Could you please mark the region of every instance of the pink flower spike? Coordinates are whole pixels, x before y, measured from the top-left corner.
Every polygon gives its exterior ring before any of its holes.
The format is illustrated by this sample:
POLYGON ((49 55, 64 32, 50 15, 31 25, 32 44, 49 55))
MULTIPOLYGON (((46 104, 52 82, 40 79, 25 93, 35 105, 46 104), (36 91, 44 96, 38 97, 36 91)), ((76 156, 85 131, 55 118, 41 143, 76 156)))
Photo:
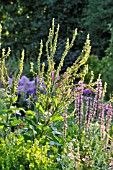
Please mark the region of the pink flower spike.
POLYGON ((54 81, 54 75, 55 71, 52 71, 52 81, 54 81))
POLYGON ((63 74, 62 77, 65 78, 66 78, 66 74, 63 74))
POLYGON ((56 78, 57 81, 60 80, 60 76, 58 75, 56 78))

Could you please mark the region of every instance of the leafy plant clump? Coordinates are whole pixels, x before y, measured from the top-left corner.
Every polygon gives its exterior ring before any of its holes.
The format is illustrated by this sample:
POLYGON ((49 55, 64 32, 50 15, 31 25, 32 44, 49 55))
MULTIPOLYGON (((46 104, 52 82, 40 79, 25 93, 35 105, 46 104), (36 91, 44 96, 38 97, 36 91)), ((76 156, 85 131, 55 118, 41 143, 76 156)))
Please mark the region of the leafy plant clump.
POLYGON ((61 71, 64 60, 69 50, 73 45, 77 35, 77 28, 74 32, 72 40, 67 39, 64 52, 63 51, 62 58, 56 70, 55 66, 54 57, 57 47, 59 25, 55 28, 53 18, 52 27, 49 31, 48 39, 45 45, 46 53, 48 64, 47 70, 45 73, 45 63, 40 64, 44 44, 41 39, 39 54, 37 60, 37 71, 34 71, 34 64, 30 63, 31 67, 30 71, 32 74, 32 80, 30 80, 23 74, 24 58, 24 51, 22 52, 22 56, 20 62, 19 73, 13 77, 9 77, 7 69, 5 65, 5 61, 10 54, 10 48, 8 48, 8 52, 6 53, 5 49, 2 49, 2 56, 0 62, 0 79, 2 83, 0 98, 1 102, 0 111, 0 139, 1 153, 2 157, 0 157, 1 169, 5 170, 14 169, 18 167, 18 169, 50 169, 62 169, 66 170, 70 169, 107 169, 112 168, 113 164, 112 155, 113 154, 112 147, 113 140, 112 139, 112 118, 113 114, 112 107, 112 98, 107 102, 104 101, 104 97, 106 92, 106 82, 103 88, 100 74, 96 82, 93 81, 94 77, 93 72, 91 72, 91 78, 87 84, 84 83, 85 76, 88 72, 88 65, 83 65, 87 62, 91 49, 89 35, 88 35, 81 54, 71 67, 68 67, 64 74, 62 76, 61 71), (78 83, 75 83, 77 78, 78 83))

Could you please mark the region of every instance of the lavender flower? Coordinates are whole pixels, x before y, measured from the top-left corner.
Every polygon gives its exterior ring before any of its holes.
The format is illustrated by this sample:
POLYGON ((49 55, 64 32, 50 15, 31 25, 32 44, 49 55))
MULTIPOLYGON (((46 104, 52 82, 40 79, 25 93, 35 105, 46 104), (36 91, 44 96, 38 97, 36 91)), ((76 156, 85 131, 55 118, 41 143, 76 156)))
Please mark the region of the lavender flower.
POLYGON ((105 130, 104 119, 104 115, 105 107, 103 103, 101 105, 99 117, 101 126, 100 133, 101 131, 101 139, 102 141, 105 137, 105 132, 104 134, 105 130))
POLYGON ((76 119, 75 121, 79 123, 79 128, 82 123, 83 109, 83 82, 81 81, 77 84, 79 85, 77 89, 77 91, 80 93, 77 94, 77 98, 75 100, 75 106, 77 114, 76 119))
POLYGON ((22 86, 29 82, 29 80, 26 76, 22 76, 18 83, 18 86, 22 86))
POLYGON ((9 77, 8 82, 9 87, 11 87, 13 82, 14 81, 10 78, 9 77))
POLYGON ((39 83, 40 81, 40 77, 37 76, 35 79, 36 83, 39 83))
POLYGON ((85 95, 89 94, 87 95, 91 95, 95 93, 93 91, 89 89, 85 89, 84 91, 83 89, 83 94, 85 95))
MULTIPOLYGON (((105 129, 107 133, 109 132, 110 128, 110 126, 113 114, 112 107, 111 103, 107 104, 106 107, 107 112, 106 119, 106 128, 105 129)), ((109 139, 107 134, 106 139, 106 147, 107 147, 109 139)))
POLYGON ((18 90, 17 94, 19 94, 24 93, 25 95, 30 94, 36 94, 35 82, 34 81, 30 81, 26 76, 22 76, 18 83, 18 90))
POLYGON ((85 113, 86 118, 85 123, 86 123, 87 131, 89 129, 91 118, 92 120, 91 110, 92 112, 92 98, 91 97, 87 97, 86 100, 86 115, 85 113))
POLYGON ((94 100, 93 105, 93 111, 92 116, 93 114, 92 118, 95 119, 98 117, 98 112, 100 100, 102 103, 102 91, 103 93, 102 82, 100 78, 97 80, 97 86, 94 100))

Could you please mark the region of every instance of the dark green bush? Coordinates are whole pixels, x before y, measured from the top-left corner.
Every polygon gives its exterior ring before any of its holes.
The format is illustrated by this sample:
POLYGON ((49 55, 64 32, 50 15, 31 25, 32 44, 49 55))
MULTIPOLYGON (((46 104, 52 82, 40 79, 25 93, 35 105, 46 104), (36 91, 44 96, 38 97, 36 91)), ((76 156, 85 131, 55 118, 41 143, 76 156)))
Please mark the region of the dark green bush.
POLYGON ((97 79, 99 74, 101 74, 101 76, 103 84, 106 82, 107 82, 107 91, 106 98, 108 99, 113 92, 113 84, 112 86, 113 80, 113 75, 112 77, 113 69, 113 58, 112 58, 108 56, 103 57, 101 60, 96 56, 95 55, 91 55, 89 58, 88 62, 87 62, 89 66, 89 72, 86 76, 86 77, 85 81, 88 82, 90 78, 91 74, 90 73, 92 70, 94 73, 94 78, 95 76, 94 80, 96 80, 97 79))
POLYGON ((113 19, 112 21, 113 15, 113 1, 111 0, 103 0, 105 1, 99 0, 89 0, 87 5, 84 9, 84 17, 81 23, 83 25, 81 25, 84 31, 84 29, 89 33, 91 37, 92 53, 98 55, 100 57, 104 57, 102 56, 106 54, 104 52, 107 47, 108 47, 110 36, 109 29, 108 31, 108 26, 111 22, 112 27, 113 25, 113 19))
MULTIPOLYGON (((48 33, 48 29, 50 28, 50 25, 52 18, 55 18, 55 27, 58 23, 63 26, 60 29, 60 34, 59 32, 60 37, 58 45, 58 53, 56 53, 55 59, 56 65, 59 63, 61 54, 62 53, 64 48, 65 48, 65 41, 67 37, 71 38, 72 33, 73 35, 73 30, 77 27, 80 32, 80 25, 82 13, 82 9, 83 9, 86 3, 86 0, 84 2, 81 0, 76 0, 78 1, 72 0, 70 4, 70 0, 65 0, 61 1, 57 0, 39 0, 41 1, 33 0, 34 1, 28 0, 27 2, 22 0, 18 0, 15 4, 13 1, 5 1, 1 2, 0 13, 1 15, 0 20, 3 26, 2 43, 2 47, 6 47, 10 46, 12 50, 11 56, 14 56, 14 58, 18 59, 20 55, 20 50, 24 48, 26 52, 26 58, 30 60, 34 60, 38 54, 38 50, 41 38, 42 40, 43 38, 43 42, 46 42, 48 33)), ((67 67, 69 63, 69 67, 74 62, 79 52, 75 50, 81 50, 84 42, 80 39, 80 41, 77 41, 76 47, 73 47, 71 51, 69 52, 68 57, 65 61, 63 72, 67 67)), ((44 46, 42 60, 46 60, 45 48, 44 46)), ((85 41, 86 37, 86 35, 84 39, 85 41)))

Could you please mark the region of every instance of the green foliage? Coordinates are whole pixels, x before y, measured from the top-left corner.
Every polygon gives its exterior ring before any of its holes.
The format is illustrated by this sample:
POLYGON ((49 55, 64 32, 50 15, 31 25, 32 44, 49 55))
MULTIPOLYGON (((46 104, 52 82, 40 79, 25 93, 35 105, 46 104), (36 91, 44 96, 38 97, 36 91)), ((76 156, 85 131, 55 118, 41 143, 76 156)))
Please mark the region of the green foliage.
MULTIPOLYGON (((22 51, 22 56, 20 61, 19 70, 17 74, 13 78, 12 86, 8 84, 9 80, 9 76, 8 71, 6 67, 5 60, 10 54, 10 48, 8 48, 8 52, 5 51, 5 49, 2 49, 2 53, 0 73, 1 73, 0 78, 4 86, 5 90, 5 95, 4 100, 7 101, 7 109, 1 111, 2 116, 1 117, 2 121, 4 136, 6 137, 10 132, 11 127, 22 122, 24 122, 27 129, 26 133, 23 128, 22 132, 27 140, 28 137, 33 141, 36 136, 39 138, 46 134, 50 134, 46 137, 52 139, 52 137, 56 138, 56 143, 63 139, 61 135, 61 139, 53 135, 53 131, 54 127, 53 126, 54 122, 63 121, 62 115, 65 111, 75 99, 76 95, 76 90, 72 90, 74 86, 73 82, 76 77, 83 81, 85 76, 87 72, 87 65, 83 66, 89 57, 90 49, 91 49, 90 44, 89 35, 88 35, 81 54, 71 67, 68 67, 64 75, 60 76, 60 73, 63 66, 64 60, 69 50, 73 47, 77 34, 77 29, 75 29, 72 39, 67 38, 64 51, 57 69, 55 69, 54 54, 55 56, 56 50, 58 37, 59 27, 59 23, 55 30, 54 20, 53 18, 52 27, 49 31, 49 35, 46 44, 46 52, 48 64, 46 75, 44 71, 45 63, 41 64, 41 60, 43 44, 41 40, 39 54, 37 60, 37 73, 34 69, 34 65, 31 61, 31 67, 30 71, 35 79, 36 85, 36 95, 35 98, 39 99, 35 101, 34 96, 29 96, 27 99, 27 111, 24 107, 20 101, 20 108, 14 107, 12 105, 18 101, 18 96, 15 94, 18 90, 18 82, 22 74, 24 65, 24 51, 22 51), (15 117, 11 117, 21 110, 25 111, 26 117, 22 120, 20 119, 16 120, 15 117), (82 65, 83 67, 82 73, 78 73, 79 69, 82 65), (39 85, 46 93, 41 92, 38 88, 39 85), (36 81, 37 75, 40 79, 40 83, 36 81), (45 85, 45 87, 42 86, 42 81, 45 85)), ((24 96, 21 94, 21 98, 24 96)))
MULTIPOLYGON (((84 82, 85 77, 88 72, 88 65, 84 65, 88 60, 91 48, 90 44, 89 35, 87 35, 86 41, 80 55, 70 68, 69 66, 63 75, 61 73, 65 58, 69 50, 73 47, 77 34, 77 29, 75 29, 71 41, 68 37, 65 44, 65 48, 57 68, 55 68, 55 63, 54 58, 56 51, 59 28, 59 24, 55 28, 54 20, 53 18, 52 26, 49 31, 49 35, 45 45, 45 49, 48 63, 46 74, 45 71, 45 63, 41 63, 41 60, 43 48, 43 43, 41 40, 40 45, 39 54, 37 60, 37 67, 35 71, 33 62, 30 63, 30 71, 34 79, 36 88, 36 93, 24 97, 24 90, 18 96, 18 83, 22 74, 24 66, 24 52, 23 50, 17 74, 13 77, 12 84, 9 83, 10 78, 6 66, 6 61, 5 61, 10 54, 10 47, 7 52, 2 48, 2 56, 0 62, 0 79, 1 79, 4 91, 1 90, 0 99, 3 104, 0 108, 0 169, 3 170, 44 170, 55 170, 59 169, 68 170, 76 169, 80 170, 91 169, 110 169, 113 165, 113 151, 112 144, 113 146, 112 131, 113 130, 112 121, 113 111, 111 103, 113 99, 112 97, 108 102, 104 102, 104 98, 106 90, 106 85, 103 89, 101 81, 100 74, 96 82, 93 81, 93 73, 88 83, 86 85, 84 82), (84 94, 84 90, 88 90, 92 90, 94 96, 91 94, 84 94), (75 78, 79 79, 78 83, 74 85, 75 78), (16 116, 18 112, 21 116, 20 117, 16 116)), ((95 64, 98 58, 95 58, 95 64)))
MULTIPOLYGON (((86 134, 83 130, 81 133, 81 137, 79 140, 75 137, 78 137, 75 135, 72 141, 64 145, 64 149, 61 156, 61 160, 62 169, 66 170, 71 169, 83 170, 92 169, 94 170, 99 169, 108 169, 110 164, 110 159, 109 159, 112 154, 112 151, 104 149, 105 145, 104 141, 100 141, 99 136, 99 130, 100 128, 98 123, 94 123, 96 124, 92 124, 90 128, 90 134, 86 134)), ((77 128, 76 125, 74 126, 77 128)), ((74 130, 74 128, 71 129, 74 130)), ((77 129, 75 130, 77 131, 77 129)))
POLYGON ((92 70, 94 73, 94 80, 96 80, 97 79, 99 74, 101 74, 101 76, 103 84, 106 82, 107 82, 107 88, 106 99, 109 99, 113 92, 113 85, 112 87, 113 78, 112 74, 113 70, 113 61, 112 57, 108 56, 103 57, 101 60, 96 56, 95 55, 91 55, 89 58, 88 62, 87 63, 89 66, 89 72, 86 76, 85 82, 88 82, 90 78, 91 74, 90 74, 92 70))
MULTIPOLYGON (((11 55, 11 59, 13 56, 17 61, 19 59, 20 55, 20 50, 24 48, 26 52, 25 58, 28 59, 32 61, 37 58, 38 53, 38 49, 40 45, 40 40, 43 39, 44 44, 47 40, 48 30, 50 27, 50 25, 52 18, 55 18, 55 25, 56 27, 58 23, 63 26, 60 29, 60 37, 58 45, 58 51, 55 55, 55 61, 57 66, 61 58, 61 54, 65 47, 66 36, 70 38, 73 33, 73 29, 77 27, 78 29, 80 24, 81 18, 82 10, 86 3, 86 1, 78 0, 77 1, 73 0, 72 1, 68 0, 68 1, 64 0, 61 2, 58 0, 39 0, 41 1, 33 0, 34 1, 29 0, 27 1, 17 0, 17 2, 9 1, 1 1, 0 20, 3 26, 2 43, 2 48, 6 48, 10 46, 12 51, 11 55)), ((79 49, 79 51, 81 50, 83 45, 83 40, 82 43, 80 38, 80 41, 77 41, 76 47, 77 48, 73 47, 72 48, 68 54, 68 58, 65 60, 65 64, 63 70, 64 72, 68 66, 72 65, 75 60, 75 59, 80 52, 75 53, 75 49, 79 49)), ((41 62, 45 61, 46 59, 45 48, 44 46, 41 62)), ((29 75, 29 72, 26 70, 25 74, 29 75)), ((86 35, 84 39, 85 41, 86 37, 86 35)), ((80 33, 78 36, 79 37, 80 33)))
MULTIPOLYGON (((110 37, 110 34, 108 26, 110 23, 112 27, 112 19, 113 13, 112 4, 112 0, 105 0, 103 1, 99 0, 98 2, 95 0, 84 1, 80 0, 71 0, 71 4, 69 0, 62 0, 62 3, 58 0, 43 0, 39 1, 35 0, 32 1, 28 0, 26 6, 26 1, 19 0, 15 3, 12 1, 1 1, 0 16, 0 20, 3 26, 2 47, 6 47, 10 46, 12 50, 11 56, 17 57, 15 58, 18 59, 20 55, 20 51, 23 47, 26 51, 26 58, 33 60, 38 54, 38 50, 41 38, 46 43, 48 32, 49 27, 50 29, 50 23, 53 18, 55 18, 55 25, 59 24, 63 26, 60 29, 60 37, 58 45, 58 53, 56 53, 55 60, 57 66, 59 62, 61 54, 64 48, 65 44, 66 37, 70 38, 73 32, 73 28, 77 27, 79 32, 78 39, 77 43, 75 48, 74 46, 68 54, 68 58, 65 60, 65 64, 63 70, 64 72, 68 66, 72 65, 77 55, 76 53, 80 53, 81 48, 82 50, 83 43, 86 37, 87 31, 91 36, 92 54, 97 54, 101 59, 105 53, 104 52, 108 46, 110 37)), ((43 55, 41 61, 46 60, 45 48, 44 46, 43 55)))
POLYGON ((101 59, 99 59, 99 57, 95 55, 91 55, 88 60, 87 63, 89 67, 89 72, 86 76, 86 77, 85 81, 88 82, 90 78, 91 74, 90 74, 92 70, 94 73, 94 80, 96 80, 97 79, 99 74, 101 74, 101 76, 103 84, 106 82, 107 82, 107 90, 106 99, 110 99, 108 98, 112 95, 113 91, 113 87, 112 84, 113 80, 112 76, 113 68, 113 30, 111 26, 111 23, 109 26, 109 31, 111 35, 111 37, 109 41, 109 44, 105 51, 105 56, 101 59))
POLYGON ((97 0, 89 0, 87 5, 84 9, 83 15, 84 15, 83 19, 81 23, 82 23, 82 28, 86 30, 91 35, 91 39, 92 53, 99 56, 99 57, 103 57, 103 53, 105 55, 104 51, 105 51, 108 46, 108 43, 110 38, 110 34, 108 29, 108 25, 110 24, 113 25, 113 19, 112 21, 113 13, 113 1, 111 0, 103 0, 105 1, 97 0))
POLYGON ((54 167, 54 170, 56 169, 57 163, 54 162, 57 153, 57 149, 56 148, 56 153, 54 152, 48 153, 53 149, 51 149, 50 145, 47 142, 46 144, 42 146, 38 140, 35 140, 33 144, 30 140, 26 142, 23 137, 24 136, 18 135, 16 138, 14 134, 10 134, 6 140, 0 139, 0 169, 3 170, 33 170, 52 170, 54 167), (53 154, 54 153, 54 156, 53 154))

